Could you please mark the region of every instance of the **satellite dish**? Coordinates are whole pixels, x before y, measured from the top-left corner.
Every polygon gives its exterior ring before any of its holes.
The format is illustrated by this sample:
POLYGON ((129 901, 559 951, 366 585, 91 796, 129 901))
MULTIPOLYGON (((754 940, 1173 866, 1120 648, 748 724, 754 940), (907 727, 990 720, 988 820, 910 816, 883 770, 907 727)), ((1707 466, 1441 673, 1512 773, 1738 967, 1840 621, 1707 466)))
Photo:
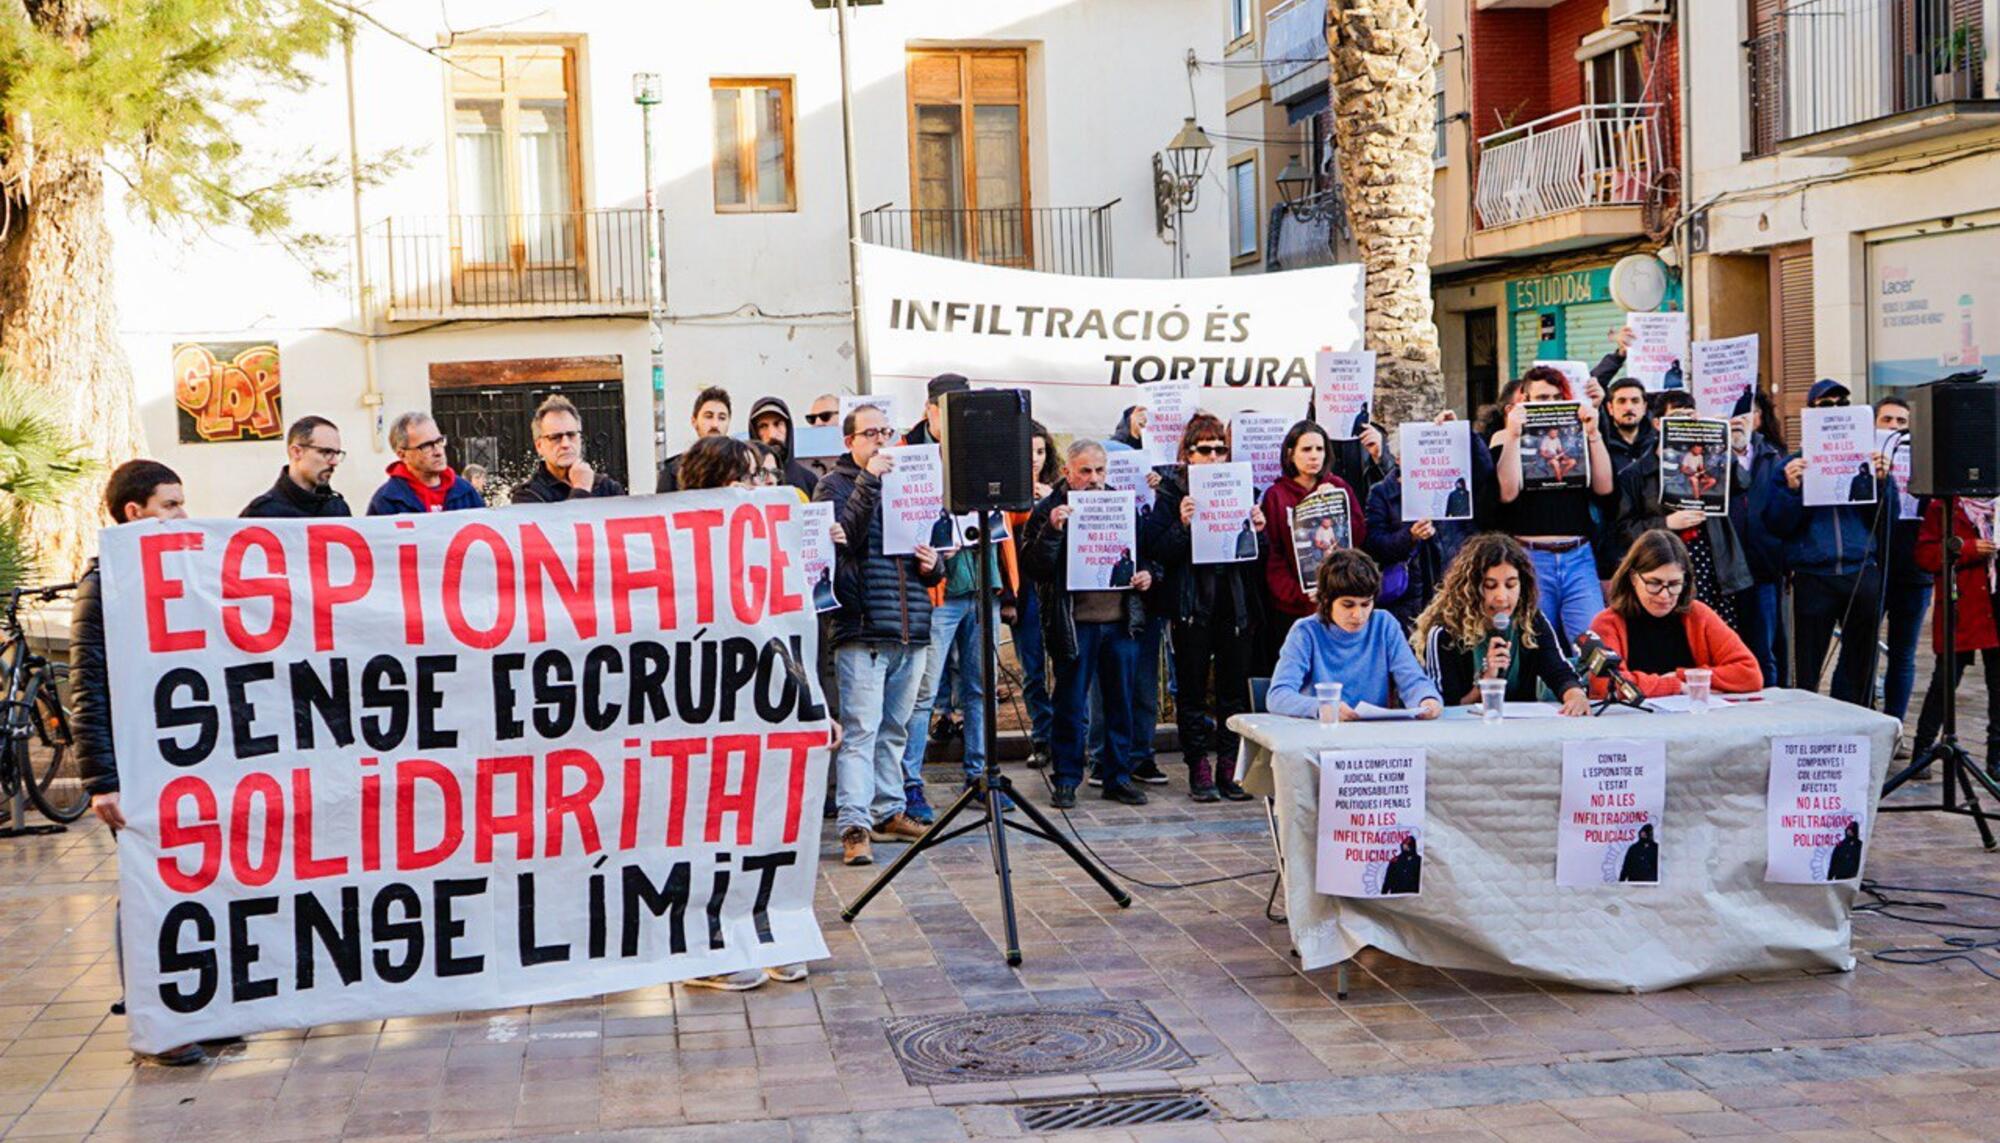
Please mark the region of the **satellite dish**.
POLYGON ((1619 260, 1611 271, 1609 287, 1612 298, 1627 312, 1650 312, 1658 309, 1665 297, 1668 281, 1668 270, 1656 256, 1649 254, 1633 254, 1619 260))

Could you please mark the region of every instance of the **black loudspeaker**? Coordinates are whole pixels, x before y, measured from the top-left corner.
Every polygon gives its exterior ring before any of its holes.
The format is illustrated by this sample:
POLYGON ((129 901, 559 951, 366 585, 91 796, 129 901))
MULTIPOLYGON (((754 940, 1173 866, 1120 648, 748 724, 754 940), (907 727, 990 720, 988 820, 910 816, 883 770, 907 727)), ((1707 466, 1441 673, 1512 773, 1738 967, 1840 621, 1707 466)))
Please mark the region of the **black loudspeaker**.
POLYGON ((1945 380, 1930 383, 1908 390, 1912 421, 1910 493, 1921 496, 2000 496, 2000 385, 1993 382, 1945 380))
POLYGON ((994 510, 1026 511, 1034 507, 1031 452, 1032 426, 1030 393, 1021 389, 983 389, 944 394, 940 402, 944 425, 941 447, 947 508, 954 514, 994 510))

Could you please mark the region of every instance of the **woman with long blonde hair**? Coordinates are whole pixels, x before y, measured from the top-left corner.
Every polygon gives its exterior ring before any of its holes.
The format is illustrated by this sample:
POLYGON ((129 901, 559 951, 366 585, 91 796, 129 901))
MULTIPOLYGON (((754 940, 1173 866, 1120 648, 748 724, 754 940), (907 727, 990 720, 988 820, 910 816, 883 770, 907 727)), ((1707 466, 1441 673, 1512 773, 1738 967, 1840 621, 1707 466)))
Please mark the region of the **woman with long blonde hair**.
POLYGON ((1561 701, 1564 716, 1587 714, 1588 697, 1546 615, 1541 611, 1534 566, 1525 549, 1512 537, 1490 532, 1468 539, 1446 570, 1439 590, 1418 618, 1412 642, 1418 656, 1449 705, 1470 705, 1479 702, 1479 680, 1505 679, 1507 701, 1536 701, 1542 688, 1561 701))

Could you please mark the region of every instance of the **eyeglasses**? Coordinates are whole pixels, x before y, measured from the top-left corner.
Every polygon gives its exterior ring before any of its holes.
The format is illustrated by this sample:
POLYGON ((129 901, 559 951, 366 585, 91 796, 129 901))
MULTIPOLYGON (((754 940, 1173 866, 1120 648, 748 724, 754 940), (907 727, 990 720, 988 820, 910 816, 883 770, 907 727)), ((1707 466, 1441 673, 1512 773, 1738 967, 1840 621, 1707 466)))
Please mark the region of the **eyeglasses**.
POLYGON ((346 450, 335 448, 329 448, 311 445, 305 445, 304 447, 331 461, 338 462, 344 459, 347 454, 346 450))
POLYGON ((857 438, 866 438, 879 441, 889 439, 895 434, 892 427, 883 426, 877 428, 858 430, 852 435, 857 438))
POLYGON ((442 452, 447 448, 448 439, 443 435, 421 442, 409 442, 402 451, 417 451, 426 452, 434 450, 442 452))
POLYGON ((810 412, 804 417, 808 425, 822 425, 832 423, 838 415, 836 411, 826 411, 824 412, 810 412))
POLYGON ((1222 444, 1199 444, 1189 448, 1190 455, 1209 456, 1226 456, 1229 452, 1229 446, 1222 444))
POLYGON ((562 444, 580 440, 581 436, 580 430, 570 430, 543 434, 542 439, 553 443, 562 444))
POLYGON ((1849 398, 1843 396, 1824 398, 1811 404, 1812 408, 1849 407, 1849 398))
POLYGON ((1657 596, 1668 595, 1677 596, 1685 590, 1686 584, 1685 579, 1662 580, 1643 575, 1637 577, 1642 587, 1650 594, 1657 596))
POLYGON ((761 469, 753 474, 753 481, 759 485, 776 485, 780 479, 780 475, 775 469, 761 469))

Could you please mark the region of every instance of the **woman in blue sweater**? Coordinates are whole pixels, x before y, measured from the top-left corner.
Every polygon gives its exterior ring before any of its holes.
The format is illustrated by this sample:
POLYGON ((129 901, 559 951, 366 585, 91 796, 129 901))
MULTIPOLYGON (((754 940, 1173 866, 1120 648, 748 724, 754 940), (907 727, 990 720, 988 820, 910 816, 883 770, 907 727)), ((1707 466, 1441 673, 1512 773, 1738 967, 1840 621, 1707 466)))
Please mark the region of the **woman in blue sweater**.
POLYGON ((1439 691, 1420 666, 1397 621, 1374 607, 1381 584, 1380 570, 1370 556, 1353 549, 1335 549, 1320 566, 1315 583, 1316 614, 1296 621, 1286 638, 1268 690, 1267 707, 1273 713, 1304 718, 1319 716, 1314 684, 1329 682, 1343 683, 1341 720, 1356 719, 1355 707, 1363 703, 1417 707, 1421 719, 1437 718, 1443 709, 1439 691))

